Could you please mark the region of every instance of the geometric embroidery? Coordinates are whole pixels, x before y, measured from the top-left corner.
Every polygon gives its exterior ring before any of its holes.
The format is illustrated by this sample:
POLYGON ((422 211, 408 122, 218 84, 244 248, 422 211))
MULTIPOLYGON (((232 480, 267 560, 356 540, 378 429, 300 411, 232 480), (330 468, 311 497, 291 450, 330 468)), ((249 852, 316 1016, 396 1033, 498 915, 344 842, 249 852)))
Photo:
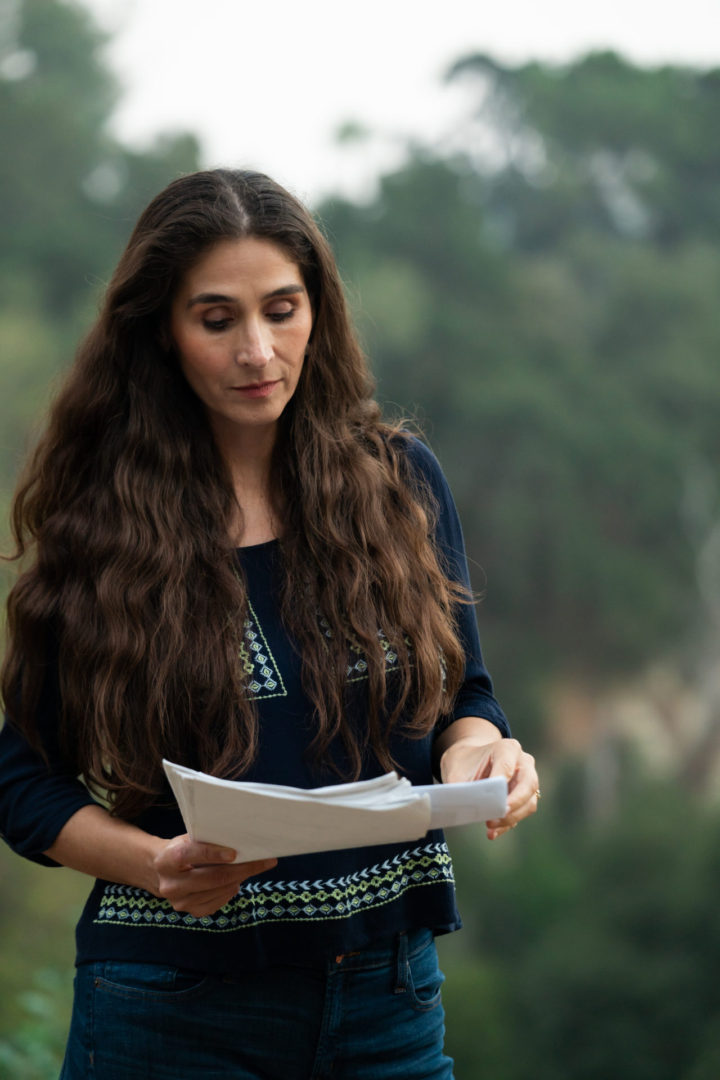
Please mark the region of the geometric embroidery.
POLYGON ((123 885, 110 884, 105 887, 95 923, 115 926, 184 928, 207 932, 224 933, 269 923, 297 923, 347 919, 360 912, 381 907, 392 902, 412 888, 454 882, 451 858, 446 844, 442 842, 414 847, 381 862, 350 874, 321 880, 265 881, 246 880, 233 900, 212 915, 197 917, 174 910, 169 903, 143 890, 123 885))
MULTIPOLYGON (((248 697, 256 700, 287 696, 287 690, 254 609, 248 599, 248 614, 243 625, 243 638, 239 647, 239 654, 245 676, 245 687, 248 697)), ((346 672, 347 682, 356 682, 368 678, 368 665, 359 643, 351 635, 348 641, 350 656, 346 672)), ((398 668, 398 655, 379 629, 377 635, 385 654, 385 670, 387 674, 398 668)), ((327 638, 332 637, 332 631, 327 620, 319 614, 320 625, 327 638)), ((406 637, 405 642, 411 648, 410 639, 406 637)))
MULTIPOLYGON (((352 635, 348 635, 348 643, 351 655, 346 671, 347 682, 355 682, 368 678, 368 665, 360 645, 352 635)), ((389 642, 385 637, 382 630, 378 629, 377 634, 385 654, 385 669, 386 673, 397 670, 399 661, 398 656, 389 642)), ((319 623, 326 637, 333 638, 333 632, 327 619, 319 613, 319 623)), ((411 640, 405 636, 405 643, 411 648, 411 640)))
POLYGON ((249 616, 245 619, 243 627, 243 640, 240 644, 239 653, 246 677, 246 689, 248 697, 255 699, 262 699, 287 696, 287 691, 255 612, 248 599, 249 616))

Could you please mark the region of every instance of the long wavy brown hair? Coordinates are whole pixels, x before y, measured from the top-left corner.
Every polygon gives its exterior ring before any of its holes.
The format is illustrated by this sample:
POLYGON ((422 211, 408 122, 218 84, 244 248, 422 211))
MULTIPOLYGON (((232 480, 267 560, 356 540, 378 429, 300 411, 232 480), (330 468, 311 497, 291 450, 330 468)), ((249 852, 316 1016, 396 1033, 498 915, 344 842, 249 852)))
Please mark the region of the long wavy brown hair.
POLYGON ((366 362, 351 326, 337 268, 328 244, 305 207, 262 173, 213 169, 174 180, 142 213, 110 283, 99 317, 80 348, 16 492, 12 513, 15 553, 26 567, 8 596, 9 642, 2 673, 2 691, 10 719, 39 747, 36 717, 41 685, 57 663, 61 704, 57 733, 67 761, 94 791, 108 793, 114 813, 132 820, 163 791, 162 756, 222 775, 242 775, 255 757, 258 735, 257 711, 245 688, 238 652, 247 591, 230 539, 230 523, 237 508, 230 475, 217 450, 206 414, 182 375, 168 331, 170 303, 186 271, 219 240, 252 236, 274 241, 299 267, 315 313, 310 347, 296 392, 281 418, 271 474, 276 504, 282 508, 283 619, 302 654, 303 683, 316 712, 315 755, 327 762, 334 739, 341 739, 354 777, 370 748, 384 767, 391 767, 390 734, 398 726, 411 737, 422 737, 449 708, 463 674, 463 657, 452 614, 462 590, 448 579, 432 542, 432 503, 407 465, 400 428, 383 423, 366 362), (362 650, 368 665, 367 734, 360 733, 346 720, 346 671, 350 643, 362 650), (389 686, 379 628, 400 659, 389 686))

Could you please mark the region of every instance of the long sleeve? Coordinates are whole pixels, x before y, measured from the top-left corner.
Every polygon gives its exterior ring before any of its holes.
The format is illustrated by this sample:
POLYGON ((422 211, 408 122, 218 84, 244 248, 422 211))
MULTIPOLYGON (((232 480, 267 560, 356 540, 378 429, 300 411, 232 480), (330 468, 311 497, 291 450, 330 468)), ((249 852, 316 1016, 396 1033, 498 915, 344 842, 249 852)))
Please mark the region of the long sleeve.
POLYGON ((53 866, 58 864, 41 853, 51 847, 59 832, 71 816, 82 807, 94 802, 85 786, 63 764, 56 736, 59 708, 57 680, 54 674, 47 677, 40 697, 38 709, 38 726, 48 758, 47 763, 41 754, 31 747, 14 725, 7 719, 0 733, 0 836, 19 854, 43 865, 53 866))
MULTIPOLYGON (((470 596, 471 585, 461 524, 448 483, 437 460, 431 451, 417 439, 411 439, 408 448, 408 457, 412 467, 430 489, 437 503, 437 519, 435 537, 439 553, 445 564, 443 568, 450 578, 466 587, 470 596)), ((457 616, 459 633, 465 653, 465 675, 451 713, 439 723, 438 732, 455 720, 465 716, 480 716, 494 723, 505 737, 510 735, 510 728, 504 713, 494 694, 491 678, 484 664, 474 607, 471 603, 458 605, 457 616)))

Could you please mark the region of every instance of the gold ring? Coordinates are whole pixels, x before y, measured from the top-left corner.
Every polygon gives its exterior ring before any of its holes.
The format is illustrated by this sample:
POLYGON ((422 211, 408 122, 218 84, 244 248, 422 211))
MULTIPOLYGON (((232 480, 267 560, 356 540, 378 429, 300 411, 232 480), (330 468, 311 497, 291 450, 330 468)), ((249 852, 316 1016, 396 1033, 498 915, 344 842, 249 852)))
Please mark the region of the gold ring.
POLYGON ((541 797, 541 792, 539 788, 538 788, 535 793, 535 797, 539 800, 541 797))

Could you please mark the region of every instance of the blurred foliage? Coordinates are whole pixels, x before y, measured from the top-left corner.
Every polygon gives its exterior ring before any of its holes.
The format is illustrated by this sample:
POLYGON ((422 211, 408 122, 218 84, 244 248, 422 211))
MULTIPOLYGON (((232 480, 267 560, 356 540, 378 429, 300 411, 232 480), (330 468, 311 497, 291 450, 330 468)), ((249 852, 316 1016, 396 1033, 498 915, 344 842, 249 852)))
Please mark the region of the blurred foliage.
POLYGON ((0 1080, 57 1080, 70 1017, 74 950, 74 926, 89 888, 89 879, 64 869, 48 870, 20 859, 2 844, 0 848, 0 938, 3 961, 0 973, 0 1080))
POLYGON ((71 1000, 69 994, 71 971, 70 967, 61 970, 41 968, 34 971, 31 990, 22 990, 14 999, 15 1011, 22 1011, 22 1017, 6 1036, 0 1035, 0 1076, 12 1080, 56 1080, 62 1063, 71 1011, 71 1000))
MULTIPOLYGON (((319 208, 343 270, 383 398, 395 412, 416 414, 446 468, 461 510, 477 589, 485 593, 479 615, 490 664, 518 735, 540 750, 549 683, 578 682, 588 698, 653 663, 676 664, 697 653, 717 668, 718 573, 709 573, 712 537, 720 526, 719 442, 720 153, 715 135, 720 73, 670 67, 643 69, 603 52, 559 68, 536 62, 510 68, 482 55, 463 58, 449 74, 476 87, 477 107, 448 151, 409 146, 406 161, 363 203, 334 198, 319 208)), ((465 932, 443 940, 449 1039, 459 1078, 489 1074, 497 1080, 715 1080, 720 1072, 718 962, 720 927, 714 897, 720 888, 719 817, 676 783, 642 780, 642 766, 614 748, 618 773, 610 801, 590 797, 592 762, 544 754, 542 807, 538 818, 493 846, 468 830, 452 836, 465 932)), ((198 143, 190 134, 163 137, 143 153, 118 144, 107 127, 119 91, 103 60, 104 37, 80 5, 66 0, 0 0, 0 141, 1 224, 5 241, 0 257, 0 432, 0 506, 5 520, 11 485, 38 417, 92 314, 102 287, 140 209, 168 178, 198 166, 198 143)), ((69 1011, 73 924, 89 884, 78 875, 35 867, 0 850, 0 1078, 44 1080, 57 1074, 69 1011)), ((715 746, 720 714, 695 749, 715 746)), ((348 125, 340 136, 351 143, 365 133, 348 125)))
POLYGON ((31 421, 49 397, 51 380, 65 367, 94 312, 100 293, 138 215, 151 196, 175 175, 198 168, 198 143, 193 135, 161 136, 148 151, 137 152, 120 145, 107 131, 118 92, 114 79, 106 68, 101 50, 106 39, 80 5, 46 0, 41 3, 0 0, 0 144, 7 149, 0 157, 0 223, 4 240, 0 254, 0 357, 2 361, 3 393, 0 399, 0 487, 8 489, 18 469, 31 421))
POLYGON ((713 136, 720 75, 664 68, 655 72, 634 68, 612 54, 598 54, 559 70, 538 63, 511 70, 478 56, 457 64, 452 76, 475 79, 480 105, 463 136, 464 153, 442 157, 415 146, 403 168, 381 179, 377 194, 364 205, 334 198, 320 210, 351 287, 357 314, 384 400, 418 412, 453 484, 484 603, 480 610, 481 627, 504 700, 529 721, 524 736, 537 726, 536 697, 547 675, 581 679, 596 687, 640 669, 661 654, 682 648, 698 622, 697 555, 700 541, 687 518, 686 495, 698 470, 715 469, 707 515, 720 506, 716 464, 720 456, 720 408, 718 291, 720 287, 720 165, 713 136))
POLYGON ((622 813, 603 822, 588 820, 575 794, 583 782, 576 764, 567 764, 537 818, 496 845, 483 845, 469 829, 451 835, 465 930, 440 942, 441 957, 450 976, 445 987, 449 1052, 455 1057, 459 1079, 485 1073, 497 1080, 565 1080, 626 1080, 692 1080, 715 1076, 720 1056, 720 987, 716 975, 720 938, 720 914, 715 899, 720 883, 720 816, 691 801, 676 785, 638 780, 638 763, 629 763, 622 813))
POLYGON ((471 55, 456 62, 447 77, 472 79, 479 90, 476 122, 495 129, 491 155, 500 184, 494 187, 491 207, 502 215, 517 247, 529 250, 552 250, 575 232, 588 230, 637 236, 671 251, 679 242, 716 240, 720 234, 720 192, 716 181, 720 168, 720 148, 710 136, 720 105, 720 68, 704 71, 666 65, 655 69, 639 68, 612 52, 597 52, 561 68, 534 61, 511 69, 484 55, 471 55))

